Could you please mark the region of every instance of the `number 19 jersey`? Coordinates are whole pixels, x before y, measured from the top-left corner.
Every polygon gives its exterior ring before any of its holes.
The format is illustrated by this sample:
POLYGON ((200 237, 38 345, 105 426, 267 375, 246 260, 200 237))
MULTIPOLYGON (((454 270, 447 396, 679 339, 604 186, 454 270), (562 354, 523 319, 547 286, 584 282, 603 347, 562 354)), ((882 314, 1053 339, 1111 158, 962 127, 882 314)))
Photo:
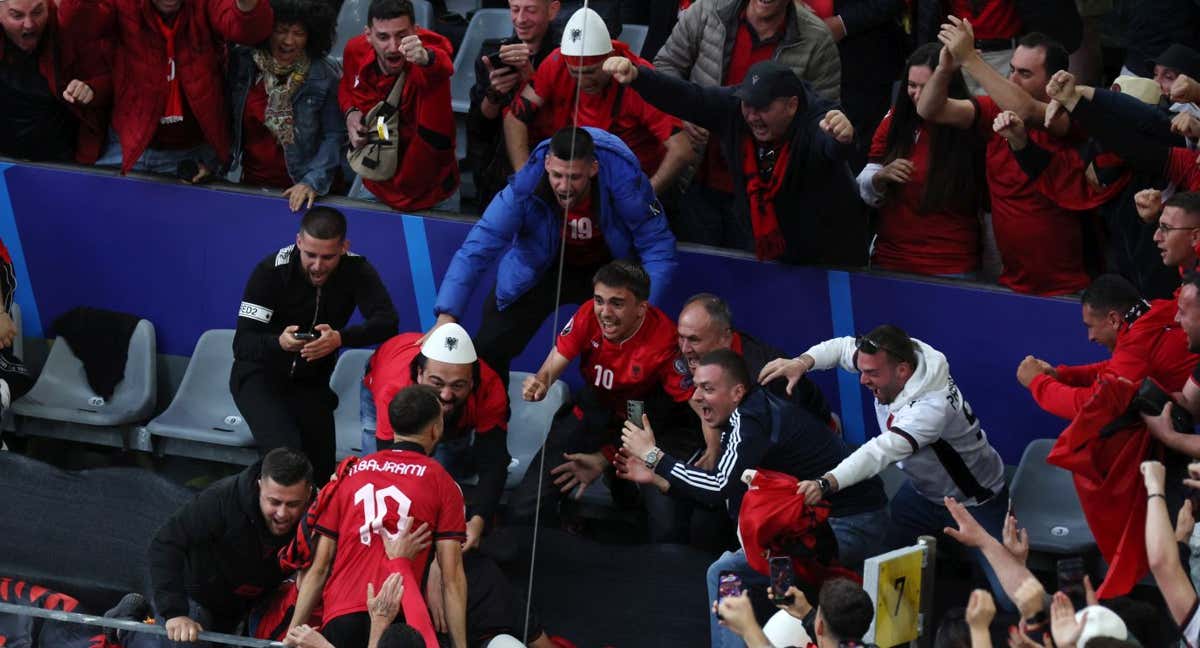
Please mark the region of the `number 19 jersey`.
MULTIPOLYGON (((346 476, 329 485, 337 489, 316 521, 316 532, 335 540, 337 544, 331 572, 323 591, 324 623, 347 614, 366 610, 366 588, 369 580, 378 588, 390 570, 381 532, 396 533, 400 519, 411 516, 411 530, 426 522, 432 531, 434 542, 450 539, 465 541, 465 508, 461 489, 439 463, 420 452, 407 449, 392 449, 371 454, 357 461, 346 476)), ((423 574, 432 550, 426 549, 415 556, 412 562, 414 574, 423 574)), ((406 588, 421 585, 405 583, 406 588)))

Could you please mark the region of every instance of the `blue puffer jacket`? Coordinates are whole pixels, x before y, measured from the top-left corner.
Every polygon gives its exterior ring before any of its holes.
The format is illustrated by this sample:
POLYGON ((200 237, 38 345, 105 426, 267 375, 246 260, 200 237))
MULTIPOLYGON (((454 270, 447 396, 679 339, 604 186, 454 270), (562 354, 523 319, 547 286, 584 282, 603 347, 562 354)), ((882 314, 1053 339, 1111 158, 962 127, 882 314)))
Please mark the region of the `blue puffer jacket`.
MULTIPOLYGON (((544 162, 550 145, 548 139, 539 144, 521 170, 512 176, 508 185, 491 202, 454 257, 442 282, 435 308, 437 314, 446 313, 460 319, 463 315, 469 298, 483 273, 492 266, 505 248, 509 248, 499 261, 496 290, 497 309, 504 310, 536 284, 540 277, 557 262, 562 222, 561 209, 557 203, 549 204, 536 194, 545 177, 544 162)), ((599 168, 597 179, 600 213, 599 218, 605 241, 614 258, 640 261, 651 278, 651 302, 657 303, 667 287, 676 264, 675 238, 670 231, 662 208, 635 155, 619 138, 599 129, 587 128, 594 140, 599 168)))
MULTIPOLYGON (((345 122, 338 103, 338 86, 341 76, 341 67, 328 56, 318 60, 313 60, 306 80, 293 97, 295 142, 284 147, 284 156, 288 173, 294 183, 309 184, 320 196, 328 193, 348 144, 345 122)), ((252 58, 253 48, 237 46, 230 53, 228 81, 232 109, 233 145, 233 163, 227 179, 234 182, 240 181, 243 137, 243 113, 247 97, 258 75, 258 70, 252 58)))

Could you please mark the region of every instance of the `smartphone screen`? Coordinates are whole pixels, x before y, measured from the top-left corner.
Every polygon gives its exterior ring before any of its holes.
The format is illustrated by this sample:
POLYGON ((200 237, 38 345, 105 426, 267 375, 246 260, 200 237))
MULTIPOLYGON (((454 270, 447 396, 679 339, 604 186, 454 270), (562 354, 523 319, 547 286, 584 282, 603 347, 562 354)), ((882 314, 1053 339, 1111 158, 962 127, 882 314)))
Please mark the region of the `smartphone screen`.
POLYGON ((777 556, 769 559, 772 602, 778 604, 793 604, 795 595, 784 595, 794 583, 794 576, 791 558, 787 556, 777 556))
POLYGON ((631 421, 640 428, 642 424, 642 419, 644 412, 644 401, 638 400, 627 400, 627 420, 631 421))
POLYGON ((740 578, 735 572, 729 571, 723 571, 719 573, 718 596, 718 603, 727 596, 738 596, 742 594, 743 590, 742 582, 740 578))
POLYGON ((1085 570, 1082 558, 1077 557, 1057 560, 1057 571, 1058 589, 1067 595, 1071 600, 1076 609, 1081 609, 1087 605, 1083 581, 1085 570))
POLYGON ((292 335, 295 339, 300 340, 304 340, 308 341, 317 339, 318 334, 311 332, 294 332, 292 335))

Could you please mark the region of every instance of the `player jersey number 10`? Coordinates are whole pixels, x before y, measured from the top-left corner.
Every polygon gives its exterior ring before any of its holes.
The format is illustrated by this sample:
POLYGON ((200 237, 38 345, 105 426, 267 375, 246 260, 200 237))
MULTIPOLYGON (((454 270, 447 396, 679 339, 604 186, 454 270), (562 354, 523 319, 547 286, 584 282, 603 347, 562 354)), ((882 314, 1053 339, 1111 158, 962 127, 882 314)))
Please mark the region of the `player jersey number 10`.
POLYGON ((606 369, 601 365, 597 364, 594 367, 595 376, 594 383, 594 387, 602 387, 611 390, 613 386, 614 374, 611 369, 606 369))
POLYGON ((389 500, 395 503, 398 516, 398 525, 403 525, 408 517, 412 501, 394 485, 377 490, 374 484, 367 483, 355 492, 354 503, 363 505, 364 523, 359 527, 360 541, 365 545, 370 545, 372 541, 372 534, 380 534, 383 529, 384 520, 388 512, 389 500))

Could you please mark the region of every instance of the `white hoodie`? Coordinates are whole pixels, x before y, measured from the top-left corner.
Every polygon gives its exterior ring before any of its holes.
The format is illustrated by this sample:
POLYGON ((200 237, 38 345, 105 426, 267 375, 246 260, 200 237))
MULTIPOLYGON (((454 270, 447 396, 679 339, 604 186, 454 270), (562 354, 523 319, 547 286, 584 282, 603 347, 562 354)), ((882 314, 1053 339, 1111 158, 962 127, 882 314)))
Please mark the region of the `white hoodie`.
MULTIPOLYGON (((941 352, 914 338, 917 348, 918 366, 902 390, 889 405, 874 402, 881 434, 869 440, 831 471, 840 488, 845 488, 877 474, 893 462, 908 475, 915 489, 930 501, 941 504, 944 496, 951 496, 965 504, 978 504, 990 494, 1000 493, 1004 485, 1004 468, 1002 458, 990 445, 976 418, 950 376, 947 360, 941 352)), ((841 337, 817 344, 805 352, 815 360, 814 369, 840 368, 857 374, 855 337, 841 337)))

